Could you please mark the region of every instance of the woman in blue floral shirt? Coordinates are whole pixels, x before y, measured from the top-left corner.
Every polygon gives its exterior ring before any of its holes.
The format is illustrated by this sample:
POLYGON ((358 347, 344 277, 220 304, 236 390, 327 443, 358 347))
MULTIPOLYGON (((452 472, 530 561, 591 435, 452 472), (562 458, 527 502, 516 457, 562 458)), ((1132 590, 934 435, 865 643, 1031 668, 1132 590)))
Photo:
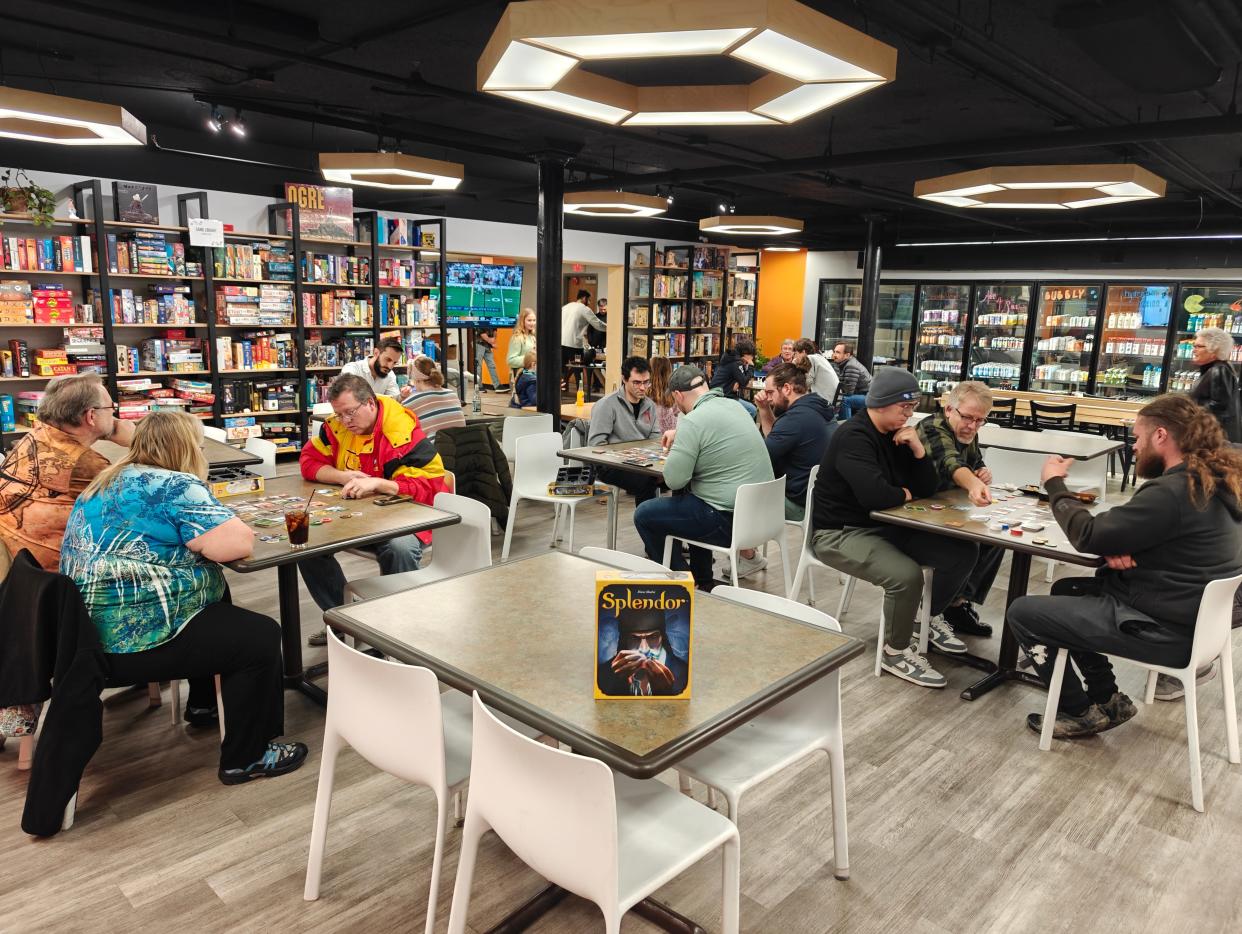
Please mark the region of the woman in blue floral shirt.
POLYGON ((78 499, 66 527, 59 570, 75 581, 94 622, 107 658, 110 683, 120 684, 185 678, 191 682, 186 719, 211 722, 213 677, 220 674, 226 731, 221 751, 219 777, 226 785, 289 772, 300 766, 308 753, 305 744, 272 742, 283 730, 280 631, 274 620, 228 603, 221 563, 245 557, 253 550, 253 532, 208 490, 199 421, 188 414, 154 412, 139 422, 128 454, 98 475, 78 499))

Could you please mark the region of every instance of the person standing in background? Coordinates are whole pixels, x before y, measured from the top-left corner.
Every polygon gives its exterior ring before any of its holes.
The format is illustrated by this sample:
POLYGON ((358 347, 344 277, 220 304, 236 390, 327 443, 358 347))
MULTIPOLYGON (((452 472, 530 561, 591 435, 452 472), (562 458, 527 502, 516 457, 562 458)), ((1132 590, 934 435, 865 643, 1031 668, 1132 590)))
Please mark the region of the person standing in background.
POLYGON ((1222 329, 1213 327, 1202 329, 1195 334, 1191 361, 1201 370, 1199 376, 1189 393, 1191 398, 1215 417, 1230 443, 1242 443, 1242 400, 1239 396, 1238 378, 1230 362, 1234 346, 1232 335, 1222 329))
POLYGON ((383 395, 393 398, 404 398, 411 391, 408 386, 399 388, 396 376, 393 371, 400 361, 404 351, 402 343, 395 338, 383 338, 368 358, 351 362, 342 367, 341 374, 351 374, 365 380, 375 396, 383 395))
POLYGON ((482 369, 486 367, 493 391, 499 392, 506 391, 507 387, 503 386, 500 381, 494 357, 494 350, 496 346, 496 327, 485 326, 476 330, 475 352, 480 379, 482 374, 482 369))
POLYGON ((854 356, 855 348, 852 343, 842 341, 835 344, 830 361, 839 376, 840 420, 848 420, 856 412, 865 408, 865 396, 870 387, 872 377, 864 365, 854 356))

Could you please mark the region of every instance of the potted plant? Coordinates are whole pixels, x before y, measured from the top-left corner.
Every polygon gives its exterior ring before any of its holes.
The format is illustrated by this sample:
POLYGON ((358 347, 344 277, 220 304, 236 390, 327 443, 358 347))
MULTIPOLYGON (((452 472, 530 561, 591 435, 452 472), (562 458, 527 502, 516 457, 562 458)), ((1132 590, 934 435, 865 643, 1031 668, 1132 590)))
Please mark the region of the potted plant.
POLYGON ((29 214, 33 224, 37 226, 52 227, 56 201, 52 191, 34 183, 23 169, 7 168, 0 175, 0 208, 4 213, 17 214, 29 214))

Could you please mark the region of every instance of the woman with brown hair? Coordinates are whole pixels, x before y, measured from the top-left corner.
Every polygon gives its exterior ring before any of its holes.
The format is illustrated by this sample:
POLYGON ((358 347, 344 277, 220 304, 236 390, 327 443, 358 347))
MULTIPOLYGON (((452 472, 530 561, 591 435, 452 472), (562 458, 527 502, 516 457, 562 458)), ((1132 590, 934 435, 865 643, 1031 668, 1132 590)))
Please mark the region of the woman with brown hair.
POLYGON ((442 428, 466 426, 465 417, 457 394, 444 386, 444 377, 432 359, 425 355, 414 358, 408 365, 407 374, 412 391, 403 401, 403 405, 413 411, 424 434, 430 439, 442 428))
POLYGON ((59 569, 76 583, 99 634, 110 685, 186 678, 191 682, 186 718, 197 725, 214 724, 213 677, 219 675, 226 723, 218 776, 225 785, 291 772, 300 766, 308 753, 305 744, 272 742, 283 730, 280 628, 273 619, 230 604, 220 564, 252 554, 254 532, 208 490, 200 421, 185 413, 155 413, 138 422, 129 451, 115 464, 100 473, 77 500, 66 527, 59 569))
POLYGON ((673 370, 670 360, 663 356, 656 356, 649 359, 651 384, 648 394, 656 406, 656 417, 661 433, 676 428, 678 410, 669 387, 669 383, 673 370))

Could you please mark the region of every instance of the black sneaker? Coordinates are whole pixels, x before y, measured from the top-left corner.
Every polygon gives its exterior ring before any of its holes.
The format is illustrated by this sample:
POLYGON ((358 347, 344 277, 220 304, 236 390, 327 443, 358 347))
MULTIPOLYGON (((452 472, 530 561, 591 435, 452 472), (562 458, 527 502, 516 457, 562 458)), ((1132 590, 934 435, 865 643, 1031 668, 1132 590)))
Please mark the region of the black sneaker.
POLYGON ((1100 709, 1107 717, 1109 722, 1101 731, 1106 731, 1122 724, 1135 716, 1138 710, 1130 698, 1123 693, 1115 692, 1105 704, 1098 705, 1100 709))
MULTIPOLYGON (((1080 716, 1074 716, 1062 711, 1058 712, 1054 726, 1053 739, 1066 739, 1090 736, 1109 728, 1110 724, 1109 718, 1098 705, 1092 704, 1080 716)), ((1036 733, 1042 733, 1043 714, 1032 713, 1027 716, 1027 726, 1036 733)))
POLYGON ((217 774, 221 782, 226 785, 241 784, 257 778, 278 776, 295 771, 303 764, 308 754, 308 747, 301 742, 287 743, 277 743, 273 742, 268 744, 265 753, 261 759, 245 768, 235 769, 220 769, 217 774))
POLYGON ((186 706, 184 713, 184 719, 190 726, 203 728, 210 727, 217 727, 219 723, 219 714, 217 706, 203 707, 186 706))
POLYGON ((956 635, 969 635, 987 637, 993 636, 993 629, 989 624, 981 622, 977 614, 969 602, 948 607, 942 613, 943 618, 952 628, 956 635))

